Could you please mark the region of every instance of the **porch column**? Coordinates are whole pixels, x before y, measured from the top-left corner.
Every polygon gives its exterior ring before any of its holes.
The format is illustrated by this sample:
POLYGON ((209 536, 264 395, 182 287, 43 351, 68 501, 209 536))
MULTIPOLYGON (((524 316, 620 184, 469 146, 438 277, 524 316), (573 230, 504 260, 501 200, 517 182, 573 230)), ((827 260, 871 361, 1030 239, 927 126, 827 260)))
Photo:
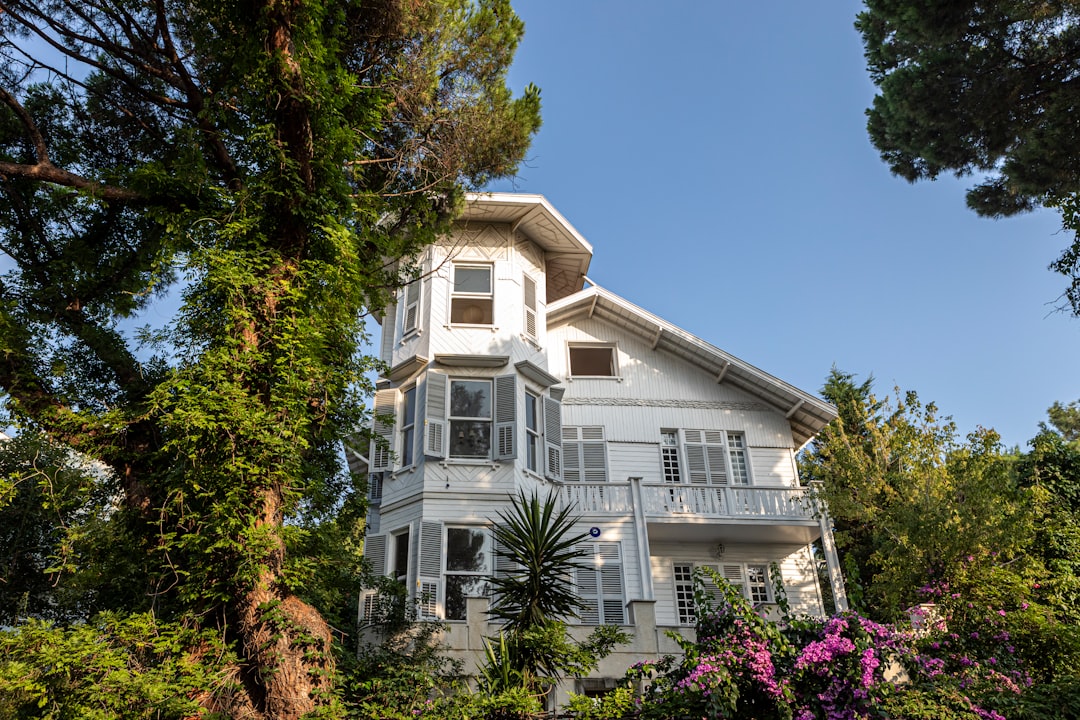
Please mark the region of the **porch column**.
POLYGON ((816 482, 813 491, 822 540, 822 546, 825 558, 836 610, 840 612, 849 610, 844 583, 832 530, 825 503, 820 494, 818 485, 816 482))
POLYGON ((643 496, 641 485, 642 477, 630 477, 631 502, 633 510, 636 543, 643 598, 640 599, 651 601, 655 600, 651 570, 651 555, 649 545, 643 496))

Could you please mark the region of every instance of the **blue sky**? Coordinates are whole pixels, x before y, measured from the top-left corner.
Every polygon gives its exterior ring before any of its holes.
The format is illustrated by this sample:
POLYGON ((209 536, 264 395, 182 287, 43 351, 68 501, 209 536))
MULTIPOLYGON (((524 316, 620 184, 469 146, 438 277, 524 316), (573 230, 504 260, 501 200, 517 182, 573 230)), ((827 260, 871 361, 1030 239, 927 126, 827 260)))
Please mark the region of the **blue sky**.
POLYGON ((866 137, 864 111, 874 96, 853 22, 861 4, 850 0, 823 2, 642 2, 638 0, 518 0, 513 4, 527 27, 510 79, 517 90, 534 81, 542 90, 544 124, 517 179, 490 188, 542 194, 595 246, 590 279, 773 375, 806 390, 818 392, 832 364, 861 376, 873 373, 880 395, 897 385, 935 403, 967 433, 978 425, 997 428, 1007 445, 1026 444, 1052 402, 1080 399, 1080 320, 1052 311, 1065 281, 1045 268, 1068 242, 1055 215, 1045 212, 997 222, 977 217, 964 204, 965 179, 912 185, 891 175, 866 137))

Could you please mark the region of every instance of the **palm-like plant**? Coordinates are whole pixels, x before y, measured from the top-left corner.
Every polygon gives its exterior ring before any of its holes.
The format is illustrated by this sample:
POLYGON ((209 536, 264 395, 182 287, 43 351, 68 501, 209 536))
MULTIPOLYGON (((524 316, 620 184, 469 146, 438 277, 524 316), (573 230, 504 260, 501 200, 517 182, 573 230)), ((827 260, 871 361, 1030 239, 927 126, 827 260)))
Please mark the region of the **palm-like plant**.
POLYGON ((582 554, 577 545, 588 537, 587 533, 571 534, 572 528, 579 519, 567 506, 558 511, 555 496, 551 492, 543 502, 535 492, 528 498, 523 491, 515 497, 509 510, 499 514, 500 522, 495 525, 496 555, 514 564, 515 572, 496 577, 492 581, 497 599, 488 614, 506 622, 505 632, 518 633, 554 620, 576 616, 583 605, 575 592, 573 574, 575 569, 584 567, 580 561, 582 554))

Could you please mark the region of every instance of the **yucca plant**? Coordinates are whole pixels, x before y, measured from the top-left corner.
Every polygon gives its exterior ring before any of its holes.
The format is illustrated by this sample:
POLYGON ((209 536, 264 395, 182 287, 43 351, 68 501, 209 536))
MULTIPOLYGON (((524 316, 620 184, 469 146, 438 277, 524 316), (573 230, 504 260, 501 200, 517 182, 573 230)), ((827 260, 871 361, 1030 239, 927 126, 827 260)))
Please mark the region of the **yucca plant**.
POLYGON ((573 574, 576 569, 584 567, 578 545, 589 537, 586 533, 572 533, 573 526, 579 519, 568 506, 558 510, 555 495, 550 492, 542 502, 535 491, 529 498, 521 491, 507 512, 499 514, 499 521, 495 523, 496 555, 514 564, 515 572, 500 575, 492 580, 496 599, 489 613, 492 617, 506 622, 504 632, 512 634, 543 625, 552 620, 576 617, 583 605, 575 591, 573 574))

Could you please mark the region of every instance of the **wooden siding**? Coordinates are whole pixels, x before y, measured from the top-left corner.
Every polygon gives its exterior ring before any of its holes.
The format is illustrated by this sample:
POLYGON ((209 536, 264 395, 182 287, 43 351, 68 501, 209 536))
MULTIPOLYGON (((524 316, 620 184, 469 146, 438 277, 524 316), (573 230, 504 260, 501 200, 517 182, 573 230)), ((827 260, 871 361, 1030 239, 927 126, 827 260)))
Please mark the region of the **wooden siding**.
POLYGON ((758 447, 793 448, 790 424, 782 413, 744 392, 718 381, 715 377, 670 354, 655 351, 639 339, 603 322, 587 319, 548 330, 549 372, 558 377, 567 377, 564 404, 564 423, 578 425, 603 424, 609 429, 608 438, 615 441, 644 442, 656 441, 660 428, 701 428, 735 430, 745 433, 748 445, 758 447), (567 345, 574 342, 614 343, 617 349, 619 373, 617 378, 569 378, 567 345))
POLYGON ((786 448, 773 448, 749 447, 752 481, 755 486, 777 486, 792 487, 797 486, 797 473, 794 458, 794 451, 786 448))
POLYGON ((641 477, 644 483, 658 483, 663 481, 660 465, 659 447, 658 443, 642 443, 608 442, 608 455, 609 479, 613 482, 624 482, 631 477, 641 477))
POLYGON ((820 616, 823 612, 817 583, 808 548, 804 546, 777 546, 766 548, 759 546, 727 545, 722 559, 716 559, 715 546, 687 544, 678 545, 655 543, 650 547, 654 590, 656 601, 656 617, 658 626, 675 626, 679 624, 675 606, 675 594, 673 572, 673 564, 677 562, 692 562, 698 564, 717 564, 732 563, 768 564, 776 561, 780 568, 791 609, 795 614, 804 613, 820 616))

